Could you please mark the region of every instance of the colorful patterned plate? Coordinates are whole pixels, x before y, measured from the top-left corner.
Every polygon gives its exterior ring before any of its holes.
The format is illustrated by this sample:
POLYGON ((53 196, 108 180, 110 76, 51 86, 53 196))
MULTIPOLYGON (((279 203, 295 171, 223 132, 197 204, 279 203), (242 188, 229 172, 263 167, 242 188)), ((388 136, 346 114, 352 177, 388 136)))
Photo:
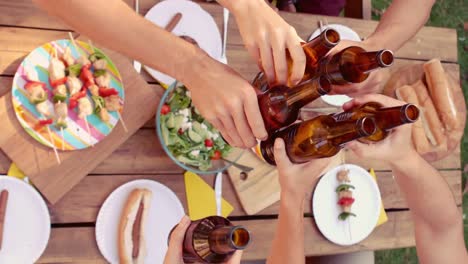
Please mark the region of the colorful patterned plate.
MULTIPOLYGON (((102 121, 95 113, 87 117, 87 121, 89 125, 90 133, 87 131, 85 120, 78 118, 77 108, 68 111, 67 128, 63 130, 63 138, 61 131, 53 125, 49 126, 51 133, 51 137, 46 128, 38 129, 37 124, 39 120, 44 119, 36 109, 35 105, 31 104, 28 99, 24 86, 26 83, 26 69, 34 69, 38 74, 39 80, 47 84, 48 94, 48 101, 50 109, 53 109, 53 100, 52 88, 48 81, 48 70, 51 52, 53 48, 57 49, 57 54, 62 54, 65 47, 69 46, 75 59, 79 58, 81 54, 86 53, 86 57, 93 52, 92 48, 87 43, 80 41, 76 41, 79 51, 74 47, 70 40, 57 40, 45 44, 32 51, 23 61, 18 68, 13 80, 12 93, 13 106, 17 117, 20 123, 27 132, 35 139, 46 146, 51 147, 55 146, 58 150, 74 150, 83 149, 96 144, 107 136, 117 124, 119 119, 117 112, 109 112, 110 118, 108 125, 102 121)), ((120 103, 123 105, 124 97, 124 90, 121 75, 111 60, 106 55, 107 65, 107 70, 111 75, 111 81, 110 86, 118 91, 119 95, 122 99, 120 103)), ((101 50, 95 48, 95 50, 105 55, 101 50)), ((90 93, 88 92, 88 98, 92 102, 90 93)))

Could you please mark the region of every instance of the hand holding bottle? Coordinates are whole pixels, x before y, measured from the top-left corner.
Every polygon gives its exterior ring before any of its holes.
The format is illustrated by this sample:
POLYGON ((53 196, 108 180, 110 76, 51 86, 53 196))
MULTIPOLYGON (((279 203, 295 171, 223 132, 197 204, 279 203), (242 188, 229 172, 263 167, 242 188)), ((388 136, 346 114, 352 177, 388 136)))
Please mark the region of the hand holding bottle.
POLYGON ((168 248, 164 261, 164 264, 184 264, 182 253, 183 251, 183 242, 185 233, 191 222, 188 216, 184 216, 179 223, 172 233, 170 237, 168 248))
POLYGON ((253 147, 256 142, 255 138, 264 139, 268 136, 264 126, 259 108, 256 94, 252 86, 235 71, 228 66, 216 61, 205 54, 198 60, 199 64, 195 67, 186 70, 180 69, 185 72, 183 82, 191 92, 192 101, 203 117, 219 130, 228 143, 234 147, 247 148, 253 147))
MULTIPOLYGON (((189 228, 192 223, 188 216, 184 216, 179 223, 171 232, 169 235, 169 243, 167 252, 164 260, 164 264, 184 264, 184 258, 192 259, 194 256, 188 253, 195 254, 194 248, 190 249, 193 251, 185 251, 188 249, 184 247, 184 239, 190 238, 193 234, 194 230, 189 228), (187 235, 187 231, 188 233, 192 232, 191 235, 187 235)), ((223 263, 228 264, 240 264, 241 259, 243 250, 232 250, 233 254, 231 253, 224 253, 230 255, 229 260, 223 263)), ((235 231, 244 230, 246 230, 243 228, 239 228, 235 231)), ((219 237, 219 233, 218 231, 218 238, 223 241, 225 241, 219 237)), ((227 219, 223 220, 229 223, 227 219)), ((220 227, 219 226, 219 221, 216 226, 220 227)), ((247 230, 243 233, 247 232, 247 235, 249 235, 247 230)), ((248 236, 249 241, 251 236, 248 236)), ((212 254, 209 257, 213 257, 212 254)), ((191 260, 188 262, 192 263, 191 260)), ((204 219, 209 219, 209 217, 204 219)), ((219 261, 219 256, 217 256, 219 261)), ((205 257, 208 257, 206 254, 205 257)), ((244 239, 247 237, 243 237, 244 239)))
MULTIPOLYGON (((269 83, 284 84, 288 84, 288 77, 290 84, 296 84, 302 79, 306 63, 306 58, 301 45, 302 40, 297 34, 295 29, 287 23, 263 0, 237 0, 232 2, 230 10, 234 15, 245 45, 250 54, 266 74, 269 83), (288 76, 288 70, 287 55, 286 50, 288 50, 289 54, 292 59, 291 72, 290 76, 288 76)), ((223 4, 224 1, 219 1, 223 4)))
MULTIPOLYGON (((344 94, 348 95, 352 97, 365 94, 374 93, 378 93, 382 89, 381 84, 385 74, 385 71, 381 70, 376 70, 378 71, 371 72, 368 78, 364 81, 360 83, 354 83, 342 85, 333 85, 331 94, 344 94)), ((331 50, 328 56, 335 54, 344 49, 351 46, 357 46, 369 51, 379 50, 380 49, 371 44, 365 41, 361 42, 352 41, 348 40, 342 40, 336 47, 331 50)))
MULTIPOLYGON (((356 141, 350 142, 346 144, 346 147, 352 151, 360 158, 368 158, 396 162, 405 159, 407 155, 415 152, 411 139, 411 126, 407 125, 403 125, 394 128, 385 140, 375 143, 367 144, 356 141)), ((343 105, 343 109, 347 111, 368 102, 376 102, 381 104, 385 107, 402 106, 404 102, 379 94, 371 94, 358 97, 343 105)))
POLYGON ((331 160, 330 158, 315 159, 303 164, 293 164, 288 157, 286 152, 284 140, 278 137, 275 141, 274 150, 275 154, 274 154, 279 174, 279 180, 280 182, 282 195, 290 195, 298 197, 300 199, 304 199, 312 190, 319 177, 325 168, 327 167, 331 160))

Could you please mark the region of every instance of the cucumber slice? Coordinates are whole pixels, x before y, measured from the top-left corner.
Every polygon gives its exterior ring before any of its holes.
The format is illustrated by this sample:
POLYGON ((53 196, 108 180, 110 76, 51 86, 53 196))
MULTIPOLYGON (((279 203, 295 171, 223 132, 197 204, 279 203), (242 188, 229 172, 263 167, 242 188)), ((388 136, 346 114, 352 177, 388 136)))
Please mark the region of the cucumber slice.
POLYGON ((181 155, 180 155, 176 157, 176 159, 183 163, 194 166, 199 166, 199 162, 195 160, 189 159, 188 157, 181 155))
POLYGON ((196 121, 195 121, 192 123, 192 127, 195 132, 199 134, 202 138, 206 138, 207 136, 207 130, 206 130, 202 128, 200 123, 196 121))
POLYGON ((171 145, 169 134, 169 131, 167 127, 163 124, 162 126, 161 124, 161 131, 163 139, 166 145, 167 146, 171 145))
POLYGON ((200 135, 191 129, 188 131, 188 135, 191 140, 197 143, 201 142, 203 139, 200 135))
POLYGON ((174 114, 172 113, 168 113, 167 115, 167 119, 166 124, 169 129, 174 128, 175 126, 175 121, 174 114))
POLYGON ((181 128, 184 118, 184 116, 180 115, 175 115, 174 120, 174 127, 176 131, 180 129, 178 128, 181 128))

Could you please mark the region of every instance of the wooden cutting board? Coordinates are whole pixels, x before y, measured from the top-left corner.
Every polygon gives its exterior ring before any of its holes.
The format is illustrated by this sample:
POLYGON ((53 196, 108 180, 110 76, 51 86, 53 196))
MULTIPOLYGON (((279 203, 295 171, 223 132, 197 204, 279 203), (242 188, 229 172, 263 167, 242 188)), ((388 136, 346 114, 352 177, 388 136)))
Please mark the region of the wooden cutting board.
MULTIPOLYGON (((232 165, 228 170, 228 173, 237 195, 242 206, 247 215, 254 215, 280 200, 280 191, 279 176, 276 167, 272 166, 258 158, 252 151, 246 151, 237 162, 238 163, 250 167, 254 169, 246 175, 242 175, 242 171, 232 165)), ((334 157, 329 166, 323 171, 325 172, 341 163, 344 152, 342 151, 334 157)))
POLYGON ((121 74, 125 90, 125 101, 122 115, 128 129, 128 133, 125 132, 120 122, 107 137, 93 147, 81 150, 66 152, 59 152, 62 163, 58 165, 52 149, 44 146, 31 137, 21 126, 15 114, 12 104, 11 91, 0 98, 0 118, 2 122, 0 136, 0 147, 9 157, 30 179, 42 194, 50 203, 54 204, 100 163, 106 159, 115 149, 123 143, 142 126, 155 114, 162 88, 148 85, 144 79, 135 71, 129 59, 115 52, 108 50, 104 50, 113 61, 119 70, 121 74))
MULTIPOLYGON (((457 129, 453 131, 445 131, 445 135, 447 139, 447 148, 443 149, 433 146, 431 151, 422 155, 427 161, 432 162, 439 160, 446 157, 455 150, 455 148, 459 146, 461 139, 463 135, 466 121, 466 105, 463 92, 459 82, 459 76, 455 76, 453 72, 446 69, 445 71, 449 83, 452 89, 454 97, 454 103, 458 113, 458 122, 459 124, 457 129)), ((405 85, 411 85, 422 79, 427 89, 424 71, 422 62, 419 64, 413 64, 402 67, 394 72, 386 84, 383 93, 392 97, 396 97, 395 92, 396 89, 405 85)))

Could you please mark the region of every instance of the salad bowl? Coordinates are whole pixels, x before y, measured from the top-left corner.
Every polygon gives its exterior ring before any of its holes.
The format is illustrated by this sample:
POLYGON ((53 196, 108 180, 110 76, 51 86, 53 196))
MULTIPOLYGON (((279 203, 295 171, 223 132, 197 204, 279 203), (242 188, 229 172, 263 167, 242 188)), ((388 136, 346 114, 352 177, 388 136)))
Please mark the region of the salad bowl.
POLYGON ((156 117, 156 131, 160 142, 165 152, 177 165, 186 170, 199 174, 214 174, 225 170, 236 162, 242 155, 244 150, 232 147, 224 140, 218 130, 203 118, 192 103, 190 92, 183 86, 179 86, 174 82, 166 91, 163 95, 158 106, 156 117))

